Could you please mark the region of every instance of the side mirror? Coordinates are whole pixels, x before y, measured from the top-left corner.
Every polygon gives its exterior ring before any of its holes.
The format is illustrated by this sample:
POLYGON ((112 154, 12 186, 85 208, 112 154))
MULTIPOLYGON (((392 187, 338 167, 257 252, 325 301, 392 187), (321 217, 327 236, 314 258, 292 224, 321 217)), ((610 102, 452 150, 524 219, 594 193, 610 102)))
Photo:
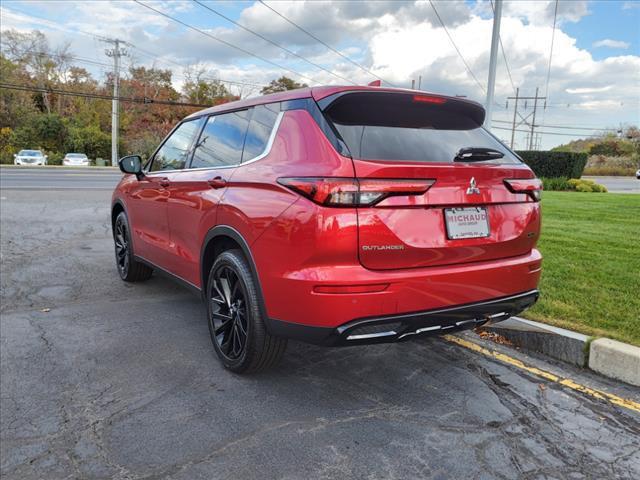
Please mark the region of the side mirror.
POLYGON ((122 172, 128 174, 135 174, 139 181, 144 175, 142 171, 142 158, 138 155, 130 155, 121 158, 118 162, 119 167, 122 172))

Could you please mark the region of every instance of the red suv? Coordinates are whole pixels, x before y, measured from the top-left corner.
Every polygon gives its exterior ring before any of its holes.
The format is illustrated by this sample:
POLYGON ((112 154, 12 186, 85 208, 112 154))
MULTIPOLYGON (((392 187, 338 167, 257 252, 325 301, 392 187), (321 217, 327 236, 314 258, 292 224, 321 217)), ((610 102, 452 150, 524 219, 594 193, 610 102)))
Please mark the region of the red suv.
POLYGON ((139 155, 121 158, 120 169, 126 173, 113 194, 112 217, 118 273, 125 281, 147 280, 154 270, 166 273, 200 293, 206 302, 211 339, 224 365, 235 372, 256 371, 272 365, 282 356, 289 338, 325 345, 348 345, 400 341, 423 335, 455 331, 505 319, 531 306, 537 300, 542 257, 535 247, 539 234, 541 183, 518 157, 482 127, 485 112, 479 104, 463 99, 404 90, 369 87, 323 87, 291 91, 229 103, 194 113, 178 124, 144 165, 139 155))

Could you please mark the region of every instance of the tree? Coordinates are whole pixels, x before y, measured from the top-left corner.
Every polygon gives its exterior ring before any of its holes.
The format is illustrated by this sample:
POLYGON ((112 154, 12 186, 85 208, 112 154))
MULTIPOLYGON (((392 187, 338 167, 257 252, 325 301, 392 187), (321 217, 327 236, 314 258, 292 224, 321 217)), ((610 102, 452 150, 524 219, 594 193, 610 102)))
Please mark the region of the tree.
POLYGON ((111 146, 111 138, 110 134, 103 132, 96 124, 78 127, 76 126, 69 128, 69 132, 65 143, 66 151, 71 152, 77 152, 84 153, 90 158, 109 157, 111 146))
POLYGON ((9 164, 13 162, 13 154, 17 153, 15 134, 11 128, 7 127, 2 127, 0 130, 0 163, 5 164, 9 164))
POLYGON ((183 95, 188 102, 209 105, 213 106, 235 100, 239 98, 231 93, 219 80, 212 80, 205 77, 207 73, 206 69, 202 67, 197 67, 185 70, 185 82, 182 89, 183 95))
POLYGON ((268 85, 261 89, 261 94, 267 94, 279 92, 301 88, 308 87, 308 85, 298 83, 291 79, 285 76, 283 76, 276 80, 272 80, 268 85))
MULTIPOLYGON (((32 78, 32 83, 41 88, 51 88, 63 80, 70 65, 69 43, 67 43, 56 49, 51 49, 46 37, 42 32, 35 30, 31 32, 19 32, 15 30, 3 31, 3 41, 8 58, 14 61, 28 72, 32 78)), ((39 101, 36 105, 50 115, 54 101, 50 93, 38 93, 39 101)), ((62 97, 57 95, 57 109, 60 114, 64 103, 62 97)))

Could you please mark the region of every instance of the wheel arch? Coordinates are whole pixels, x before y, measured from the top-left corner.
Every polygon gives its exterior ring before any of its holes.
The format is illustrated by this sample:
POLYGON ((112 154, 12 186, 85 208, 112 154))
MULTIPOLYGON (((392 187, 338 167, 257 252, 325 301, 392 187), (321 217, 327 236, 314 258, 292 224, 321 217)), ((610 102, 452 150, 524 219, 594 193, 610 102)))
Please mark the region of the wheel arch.
POLYGON ((220 225, 209 230, 205 237, 202 245, 200 261, 200 274, 202 298, 206 301, 207 291, 207 281, 210 270, 218 255, 225 251, 233 249, 239 249, 242 253, 249 267, 257 292, 260 305, 259 306, 261 313, 268 330, 270 330, 262 289, 255 262, 249 246, 247 242, 241 234, 237 230, 230 226, 224 225, 220 225))
POLYGON ((126 210, 122 201, 118 199, 113 202, 111 209, 111 220, 112 234, 114 231, 115 221, 117 217, 121 212, 125 212, 126 215, 126 210))

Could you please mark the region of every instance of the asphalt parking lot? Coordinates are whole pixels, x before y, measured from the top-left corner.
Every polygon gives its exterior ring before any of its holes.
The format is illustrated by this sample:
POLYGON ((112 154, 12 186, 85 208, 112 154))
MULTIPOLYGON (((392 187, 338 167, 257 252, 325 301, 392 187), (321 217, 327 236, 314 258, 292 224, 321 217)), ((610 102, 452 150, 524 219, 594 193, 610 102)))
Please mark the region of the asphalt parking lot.
MULTIPOLYGON (((115 269, 109 219, 110 190, 118 175, 108 171, 91 189, 87 178, 45 179, 24 178, 22 186, 6 182, 5 169, 0 187, 0 263, 1 267, 0 374, 0 475, 4 479, 114 478, 119 479, 216 479, 509 478, 640 478, 640 413, 539 377, 523 369, 441 339, 423 339, 401 344, 329 349, 291 342, 281 365, 267 373, 243 378, 221 369, 210 343, 203 307, 198 298, 158 275, 142 284, 123 284, 115 269)), ((574 382, 640 402, 640 389, 621 385, 576 368, 567 367, 486 342, 469 333, 467 339, 574 382)))

